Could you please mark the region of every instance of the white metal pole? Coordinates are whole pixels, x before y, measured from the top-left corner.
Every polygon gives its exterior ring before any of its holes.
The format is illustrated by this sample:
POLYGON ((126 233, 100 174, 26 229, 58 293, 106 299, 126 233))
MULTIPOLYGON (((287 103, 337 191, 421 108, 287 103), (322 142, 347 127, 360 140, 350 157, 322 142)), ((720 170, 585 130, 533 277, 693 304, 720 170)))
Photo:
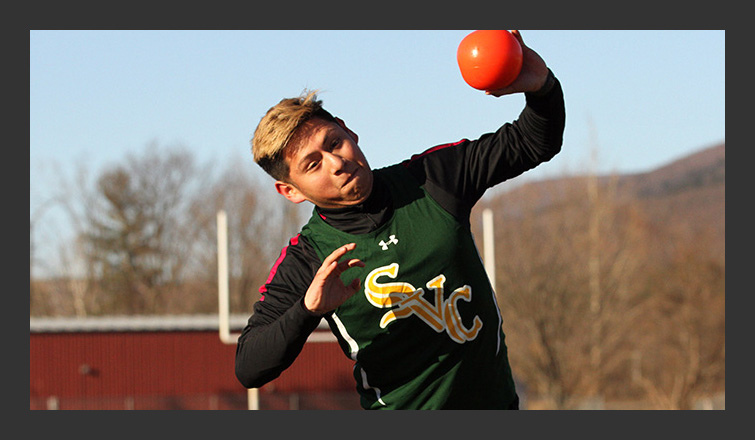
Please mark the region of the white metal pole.
POLYGON ((248 409, 251 410, 259 410, 259 402, 258 389, 256 388, 252 388, 248 389, 248 409))
POLYGON ((221 210, 217 212, 217 230, 218 252, 218 281, 219 303, 219 335, 221 340, 225 343, 230 339, 229 312, 228 255, 227 222, 227 217, 225 211, 221 210))
POLYGON ((484 260, 484 265, 494 292, 496 291, 495 259, 494 232, 494 225, 493 212, 490 208, 483 209, 482 218, 483 222, 484 260))
MULTIPOLYGON (((217 214, 218 268, 219 323, 219 336, 222 342, 226 344, 237 344, 237 335, 233 337, 230 334, 229 283, 228 260, 228 245, 227 222, 227 216, 224 210, 220 210, 217 214)), ((257 388, 250 388, 247 393, 248 399, 248 410, 259 410, 259 396, 257 388)))

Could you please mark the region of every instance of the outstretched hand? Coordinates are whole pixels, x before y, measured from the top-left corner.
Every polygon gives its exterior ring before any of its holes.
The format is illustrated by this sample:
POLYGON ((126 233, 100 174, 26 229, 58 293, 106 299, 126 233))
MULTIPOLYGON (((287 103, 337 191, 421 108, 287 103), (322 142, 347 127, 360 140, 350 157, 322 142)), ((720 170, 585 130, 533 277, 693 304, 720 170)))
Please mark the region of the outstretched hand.
POLYGON ((490 91, 486 91, 486 94, 498 97, 505 95, 522 92, 534 92, 539 90, 544 84, 548 76, 548 68, 542 58, 534 51, 524 44, 522 36, 518 30, 512 30, 511 32, 521 45, 523 54, 523 59, 521 71, 515 80, 509 85, 501 89, 490 91))
POLYGON ((360 286, 359 278, 354 279, 347 287, 339 276, 347 269, 355 266, 364 267, 364 263, 357 259, 349 259, 339 262, 344 255, 356 247, 355 242, 340 247, 326 257, 317 272, 304 297, 304 305, 310 311, 317 314, 324 314, 335 309, 357 292, 360 286))

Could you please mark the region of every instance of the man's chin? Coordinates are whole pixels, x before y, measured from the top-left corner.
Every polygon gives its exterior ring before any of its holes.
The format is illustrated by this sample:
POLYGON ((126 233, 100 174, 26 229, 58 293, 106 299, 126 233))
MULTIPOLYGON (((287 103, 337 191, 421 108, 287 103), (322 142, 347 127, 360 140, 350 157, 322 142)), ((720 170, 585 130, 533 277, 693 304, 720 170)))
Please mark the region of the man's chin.
POLYGON ((372 189, 372 176, 371 174, 367 176, 357 176, 349 183, 354 186, 351 190, 353 204, 357 204, 362 203, 368 198, 371 193, 372 189))

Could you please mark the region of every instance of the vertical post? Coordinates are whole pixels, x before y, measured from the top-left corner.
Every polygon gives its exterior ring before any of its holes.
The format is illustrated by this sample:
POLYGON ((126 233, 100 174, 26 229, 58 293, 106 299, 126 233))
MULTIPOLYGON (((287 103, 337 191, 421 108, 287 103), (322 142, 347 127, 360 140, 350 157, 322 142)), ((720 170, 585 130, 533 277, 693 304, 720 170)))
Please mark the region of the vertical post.
POLYGON ((230 336, 229 313, 229 298, 228 275, 228 251, 227 228, 227 217, 225 211, 221 210, 217 214, 217 230, 218 252, 218 278, 219 300, 219 325, 220 339, 224 342, 228 340, 230 336))
POLYGON ((251 388, 249 389, 248 390, 248 410, 259 410, 259 402, 258 389, 256 388, 251 388))
MULTIPOLYGON (((235 337, 231 337, 230 332, 229 282, 228 259, 227 215, 224 210, 220 210, 217 214, 218 267, 219 322, 219 336, 222 342, 226 344, 234 344, 237 342, 235 337)), ((247 391, 248 401, 248 410, 259 410, 259 400, 258 389, 252 388, 247 391)))
POLYGON ((496 291, 495 257, 494 234, 494 226, 493 211, 487 207, 482 214, 483 225, 484 259, 484 264, 486 271, 494 292, 496 291))

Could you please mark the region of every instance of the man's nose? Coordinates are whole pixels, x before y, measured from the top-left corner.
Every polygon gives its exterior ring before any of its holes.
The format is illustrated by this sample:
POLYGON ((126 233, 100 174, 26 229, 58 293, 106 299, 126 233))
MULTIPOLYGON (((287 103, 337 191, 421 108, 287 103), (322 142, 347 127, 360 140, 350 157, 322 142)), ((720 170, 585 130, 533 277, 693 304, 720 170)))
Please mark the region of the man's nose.
POLYGON ((327 152, 329 153, 325 153, 325 159, 329 165, 331 169, 334 174, 338 174, 344 171, 346 160, 337 154, 331 153, 327 152))

